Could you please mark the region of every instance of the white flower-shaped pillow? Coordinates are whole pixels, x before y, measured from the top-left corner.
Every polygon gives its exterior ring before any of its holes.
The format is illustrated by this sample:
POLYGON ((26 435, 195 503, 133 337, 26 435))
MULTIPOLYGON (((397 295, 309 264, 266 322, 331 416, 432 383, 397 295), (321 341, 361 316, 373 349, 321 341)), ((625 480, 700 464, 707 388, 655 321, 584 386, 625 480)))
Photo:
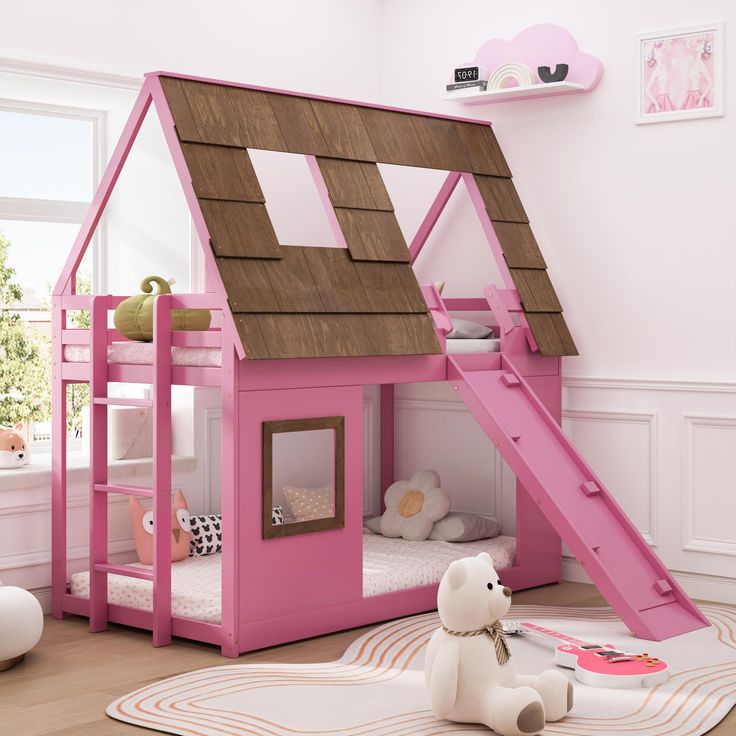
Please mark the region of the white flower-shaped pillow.
POLYGON ((384 497, 386 509, 381 518, 380 527, 381 534, 387 537, 402 537, 406 540, 413 541, 425 540, 431 533, 434 523, 445 517, 450 510, 450 498, 441 488, 439 475, 434 470, 424 470, 415 474, 407 481, 398 481, 388 488, 384 497))

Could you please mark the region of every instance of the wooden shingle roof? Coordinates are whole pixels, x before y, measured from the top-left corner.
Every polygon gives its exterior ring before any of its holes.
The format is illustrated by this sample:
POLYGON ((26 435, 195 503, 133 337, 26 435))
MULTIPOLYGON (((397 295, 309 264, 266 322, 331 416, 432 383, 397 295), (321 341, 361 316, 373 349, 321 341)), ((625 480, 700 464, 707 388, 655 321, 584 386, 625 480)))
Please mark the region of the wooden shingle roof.
POLYGON ((428 310, 410 263, 410 254, 376 163, 395 164, 473 173, 502 246, 531 328, 544 356, 576 352, 541 255, 513 185, 508 167, 489 125, 161 75, 161 82, 207 228, 218 268, 247 357, 252 359, 440 353, 440 348, 428 310), (278 243, 247 148, 305 154, 315 156, 348 248, 283 246, 278 243))

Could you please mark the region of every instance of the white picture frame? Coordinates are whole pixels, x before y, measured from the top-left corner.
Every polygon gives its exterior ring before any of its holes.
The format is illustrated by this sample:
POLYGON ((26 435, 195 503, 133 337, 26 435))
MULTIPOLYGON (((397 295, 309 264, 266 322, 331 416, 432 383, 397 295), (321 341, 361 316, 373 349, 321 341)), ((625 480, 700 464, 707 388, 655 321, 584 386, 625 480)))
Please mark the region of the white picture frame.
POLYGON ((643 124, 722 116, 725 114, 725 34, 723 21, 681 28, 637 34, 635 46, 635 124, 643 124))

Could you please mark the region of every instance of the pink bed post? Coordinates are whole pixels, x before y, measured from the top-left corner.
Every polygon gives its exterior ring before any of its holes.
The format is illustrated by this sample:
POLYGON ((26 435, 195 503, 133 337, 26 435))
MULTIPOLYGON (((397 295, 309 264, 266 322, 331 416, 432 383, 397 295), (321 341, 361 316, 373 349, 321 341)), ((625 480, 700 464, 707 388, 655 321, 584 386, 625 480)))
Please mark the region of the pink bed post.
POLYGON ((160 295, 155 297, 153 330, 154 344, 153 387, 153 420, 154 428, 153 451, 153 499, 154 521, 153 587, 153 646, 158 647, 168 645, 171 641, 171 502, 172 481, 171 456, 171 295, 160 295))
POLYGON ((86 214, 77 237, 54 289, 54 295, 74 293, 74 276, 92 238, 142 124, 152 101, 148 83, 144 84, 134 104, 124 129, 106 168, 92 202, 86 214))
POLYGON ((221 482, 222 544, 222 613, 221 617, 222 633, 221 652, 223 656, 237 658, 240 652, 239 631, 240 621, 239 600, 240 562, 239 507, 238 481, 239 477, 239 445, 238 400, 239 362, 233 343, 236 338, 226 325, 223 330, 221 378, 222 382, 221 393, 222 400, 221 419, 221 482))
POLYGON ((66 481, 67 451, 66 442, 66 383, 62 378, 63 347, 62 342, 62 331, 66 326, 66 313, 63 309, 61 297, 57 296, 52 299, 52 315, 54 327, 52 338, 52 615, 58 619, 63 618, 63 598, 66 588, 67 556, 66 481))
MULTIPOLYGON (((62 606, 66 585, 66 383, 62 378, 63 349, 62 332, 66 327, 66 313, 63 307, 63 296, 75 292, 74 279, 81 261, 93 236, 151 103, 148 85, 144 84, 136 100, 117 144, 54 289, 52 312, 53 331, 52 342, 52 391, 51 487, 52 509, 51 573, 53 614, 57 619, 63 616, 62 606)), ((94 534, 99 535, 96 543, 101 561, 107 560, 107 499, 101 494, 95 494, 93 471, 95 457, 90 453, 90 629, 95 632, 107 626, 107 576, 94 570, 94 534), (105 520, 104 524, 95 524, 94 516, 105 520)), ((95 339, 91 337, 91 350, 101 351, 101 360, 91 360, 90 395, 94 396, 93 382, 99 390, 105 390, 107 364, 107 308, 100 302, 97 307, 98 324, 104 323, 104 329, 98 330, 99 345, 95 346, 95 339)), ((107 420, 99 421, 100 417, 106 417, 106 407, 92 405, 90 409, 90 430, 97 414, 100 431, 106 438, 107 420)), ((99 477, 107 480, 107 440, 103 439, 104 462, 97 463, 99 477)), ((91 453, 100 453, 97 443, 93 443, 90 449, 91 453)))
POLYGON ((96 491, 95 486, 106 486, 108 482, 107 435, 107 405, 98 399, 105 399, 107 395, 107 354, 108 296, 94 296, 91 301, 90 318, 90 517, 90 590, 89 627, 91 632, 98 632, 107 629, 108 614, 107 591, 108 587, 107 574, 100 568, 108 563, 108 498, 106 493, 96 491))
POLYGON ((381 384, 380 389, 380 423, 381 427, 380 452, 381 468, 380 481, 381 485, 380 492, 380 510, 382 514, 385 510, 384 495, 388 487, 395 482, 395 447, 394 443, 395 421, 395 384, 381 384))

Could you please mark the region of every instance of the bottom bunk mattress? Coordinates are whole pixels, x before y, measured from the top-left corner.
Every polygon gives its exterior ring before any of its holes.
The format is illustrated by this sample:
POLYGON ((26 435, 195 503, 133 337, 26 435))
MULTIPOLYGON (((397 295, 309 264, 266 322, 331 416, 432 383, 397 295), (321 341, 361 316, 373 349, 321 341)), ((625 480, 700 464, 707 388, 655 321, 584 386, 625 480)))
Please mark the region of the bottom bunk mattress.
POLYGON ((503 536, 471 542, 460 543, 440 541, 409 541, 398 538, 389 538, 366 532, 363 538, 363 597, 370 597, 427 585, 439 582, 447 567, 455 560, 485 552, 491 555, 496 569, 510 568, 514 564, 516 541, 515 537, 503 536))
MULTIPOLYGON (((441 541, 429 541, 413 542, 370 534, 363 534, 363 596, 368 597, 438 583, 450 562, 485 551, 492 556, 496 569, 513 566, 515 551, 515 538, 504 536, 474 542, 452 543, 441 541)), ((221 554, 189 558, 172 564, 172 616, 219 624, 221 620, 221 554)), ((152 581, 110 574, 108 578, 108 599, 110 603, 148 611, 152 610, 152 581)), ((70 593, 81 598, 89 598, 89 571, 74 573, 71 577, 70 593)), ((136 563, 135 567, 152 568, 136 563)))
MULTIPOLYGON (((221 623, 221 554, 191 557, 172 564, 172 615, 217 624, 221 623)), ((113 574, 108 576, 108 603, 150 611, 153 607, 153 586, 151 581, 113 574)), ((81 598, 89 598, 89 571, 71 574, 70 593, 81 598)), ((151 570, 152 566, 134 563, 130 566, 151 570)))

